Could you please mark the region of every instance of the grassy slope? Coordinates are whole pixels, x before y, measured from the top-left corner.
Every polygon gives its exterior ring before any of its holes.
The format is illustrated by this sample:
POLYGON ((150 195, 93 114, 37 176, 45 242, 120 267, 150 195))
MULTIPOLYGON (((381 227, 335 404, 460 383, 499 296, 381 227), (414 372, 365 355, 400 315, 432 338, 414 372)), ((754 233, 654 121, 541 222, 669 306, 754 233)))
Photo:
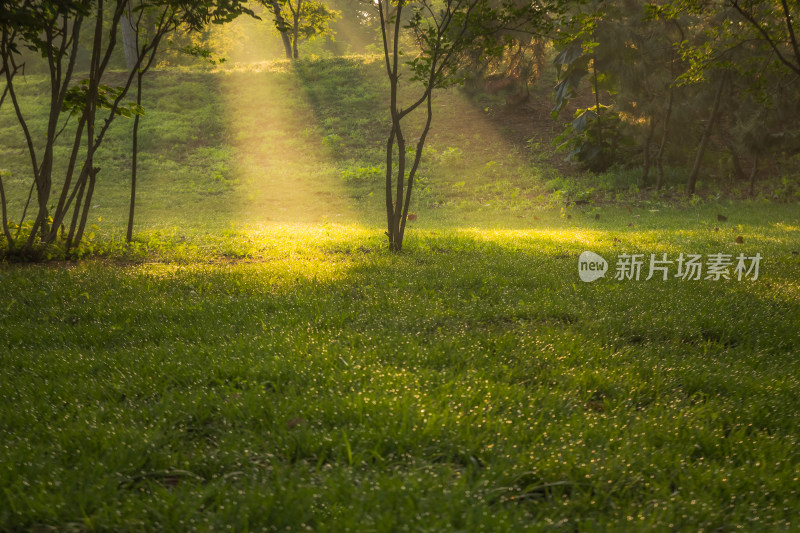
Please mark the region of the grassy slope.
MULTIPOLYGON (((563 215, 541 192, 558 175, 506 141, 514 136, 451 93, 441 96, 434 136, 405 254, 387 254, 381 236, 381 180, 371 168, 381 163, 380 72, 375 64, 341 61, 300 65, 294 73, 280 62, 255 72, 205 74, 162 73, 150 83, 151 112, 145 123, 139 244, 142 262, 0 267, 0 391, 0 529, 206 529, 233 523, 237 529, 412 530, 631 529, 792 529, 800 526, 798 427, 800 320, 800 218, 796 205, 722 203, 667 209, 655 202, 625 207, 597 206, 563 215), (759 281, 578 281, 575 258, 586 248, 612 259, 619 253, 745 253, 765 256, 759 281)), ((104 247, 124 231, 125 143, 112 138, 103 163, 104 182, 97 198, 98 239, 104 247)), ((0 124, 0 141, 5 148, 17 144, 6 117, 0 124)), ((2 164, 18 174, 25 160, 10 150, 2 164)))

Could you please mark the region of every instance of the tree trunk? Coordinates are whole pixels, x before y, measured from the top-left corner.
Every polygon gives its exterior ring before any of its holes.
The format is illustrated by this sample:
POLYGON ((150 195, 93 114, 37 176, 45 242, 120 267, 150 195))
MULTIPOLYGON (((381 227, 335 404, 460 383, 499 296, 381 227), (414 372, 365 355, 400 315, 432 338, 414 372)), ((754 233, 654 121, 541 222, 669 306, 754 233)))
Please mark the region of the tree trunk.
POLYGON ((420 163, 426 137, 430 129, 432 118, 432 88, 428 88, 426 109, 427 113, 426 123, 416 146, 415 158, 409 173, 406 190, 405 199, 401 215, 399 232, 398 251, 402 248, 405 226, 407 220, 410 203, 411 195, 413 188, 415 176, 420 163))
POLYGON ((386 172, 386 197, 387 223, 388 229, 386 233, 391 251, 400 251, 399 234, 399 227, 397 213, 402 196, 399 200, 393 201, 392 196, 393 164, 393 151, 396 142, 399 148, 398 157, 398 171, 400 187, 402 189, 402 180, 404 176, 404 143, 400 126, 401 117, 397 108, 399 76, 398 69, 398 45, 401 15, 403 4, 399 3, 397 7, 397 11, 393 26, 391 53, 390 60, 390 48, 387 27, 387 20, 384 15, 383 8, 383 2, 379 4, 381 23, 381 28, 387 72, 390 80, 390 110, 392 125, 386 148, 387 167, 386 172))
POLYGON ((723 120, 717 120, 717 130, 721 140, 731 155, 731 160, 734 177, 738 180, 743 180, 748 178, 742 167, 741 162, 738 156, 738 150, 734 143, 726 133, 723 128, 723 120))
POLYGON ((75 205, 66 244, 67 253, 71 249, 77 227, 79 216, 80 216, 87 178, 88 176, 83 175, 83 172, 81 177, 76 185, 76 189, 77 193, 75 199, 75 205))
MULTIPOLYGON (((69 18, 68 14, 63 14, 61 29, 64 33, 60 45, 56 45, 52 35, 53 27, 45 30, 46 38, 53 46, 48 47, 46 57, 49 70, 50 92, 50 106, 44 146, 42 160, 34 177, 36 185, 38 212, 34 225, 40 232, 40 240, 46 244, 49 234, 49 212, 48 208, 52 187, 52 179, 54 156, 54 146, 58 133, 58 126, 62 111, 63 96, 69 81, 69 74, 75 61, 73 48, 73 55, 68 64, 68 72, 66 77, 62 71, 62 62, 67 46, 66 30, 69 23, 69 18)), ((35 243, 35 232, 32 231, 25 246, 29 250, 35 243)))
POLYGON ((7 208, 7 204, 1 172, 0 174, 0 207, 2 210, 2 226, 3 232, 7 241, 7 246, 9 250, 14 250, 14 240, 8 227, 7 208))
POLYGON ((77 246, 82 240, 88 218, 88 214, 90 209, 96 182, 96 177, 100 170, 100 168, 95 167, 90 169, 88 189, 86 195, 86 199, 84 204, 79 226, 75 235, 75 242, 77 246))
POLYGON ((601 111, 599 94, 599 90, 598 71, 596 63, 596 53, 592 61, 594 82, 594 87, 596 110, 598 129, 598 139, 602 151, 603 149, 603 131, 601 119, 601 111))
MULTIPOLYGON (((16 75, 20 67, 14 63, 13 66, 7 67, 5 61, 0 64, 0 77, 5 77, 6 71, 8 68, 9 79, 13 79, 16 75)), ((1 38, 3 42, 0 42, 0 52, 4 56, 8 54, 7 50, 8 48, 5 42, 7 38, 5 30, 1 38)), ((9 86, 6 84, 0 97, 0 109, 2 105, 9 92, 9 86)))
POLYGON ((393 206, 393 210, 391 228, 392 235, 390 247, 393 251, 401 252, 402 246, 402 236, 400 231, 402 206, 404 195, 406 156, 406 142, 400 127, 400 120, 398 117, 394 127, 396 131, 395 135, 398 152, 398 163, 396 177, 396 183, 395 198, 393 206))
POLYGON ((68 198, 79 151, 81 146, 82 135, 86 122, 86 113, 82 114, 77 128, 72 151, 68 164, 65 180, 59 200, 53 215, 53 224, 49 241, 52 242, 56 237, 57 228, 61 225, 68 210, 69 206, 68 198))
POLYGON ((656 190, 660 190, 663 185, 664 172, 663 171, 663 157, 668 136, 671 116, 672 112, 674 96, 674 88, 670 87, 668 99, 668 103, 664 121, 662 136, 656 160, 657 166, 657 175, 656 190))
POLYGON ((649 120, 649 126, 647 136, 646 136, 643 148, 643 157, 642 180, 643 186, 647 186, 649 179, 649 172, 651 165, 650 149, 654 135, 656 123, 652 115, 649 120))
MULTIPOLYGON (((126 237, 127 242, 131 243, 134 222, 135 206, 137 178, 138 142, 138 132, 140 117, 138 113, 134 119, 134 123, 132 137, 132 149, 131 188, 128 223, 126 237)), ((137 105, 141 106, 142 81, 143 73, 140 71, 137 75, 137 105)))
POLYGON ((99 169, 93 168, 95 148, 95 126, 96 110, 101 62, 100 53, 103 31, 103 0, 98 0, 97 18, 93 42, 93 51, 90 66, 89 83, 86 106, 87 128, 87 152, 81 179, 80 192, 74 215, 69 237, 66 246, 68 252, 72 245, 79 245, 83 234, 83 230, 90 207, 96 174, 99 169), (88 170, 89 188, 83 207, 83 214, 80 219, 80 225, 76 227, 79 213, 80 197, 85 189, 87 173, 88 170))
POLYGON ((281 12, 280 4, 275 0, 271 0, 269 3, 275 17, 276 25, 281 36, 285 51, 286 59, 293 59, 292 41, 287 33, 288 26, 281 12))
POLYGON ((387 142, 386 149, 386 165, 385 188, 385 197, 387 216, 387 230, 386 234, 389 240, 390 249, 392 249, 394 241, 393 222, 393 212, 394 208, 392 198, 393 159, 393 151, 395 135, 394 120, 392 126, 387 142))
POLYGON ((721 79, 716 93, 712 111, 707 124, 697 152, 694 164, 688 179, 687 190, 688 197, 694 196, 697 179, 702 162, 703 157, 716 120, 718 116, 720 105, 722 98, 723 91, 727 77, 727 72, 721 79))
POLYGON ((759 155, 757 152, 754 156, 754 160, 752 169, 750 175, 749 180, 749 195, 751 198, 755 196, 755 185, 757 174, 759 162, 759 155))
POLYGON ((293 49, 292 51, 294 59, 298 59, 299 55, 298 48, 299 32, 299 28, 302 6, 302 0, 298 0, 296 9, 293 13, 293 20, 292 45, 293 49))

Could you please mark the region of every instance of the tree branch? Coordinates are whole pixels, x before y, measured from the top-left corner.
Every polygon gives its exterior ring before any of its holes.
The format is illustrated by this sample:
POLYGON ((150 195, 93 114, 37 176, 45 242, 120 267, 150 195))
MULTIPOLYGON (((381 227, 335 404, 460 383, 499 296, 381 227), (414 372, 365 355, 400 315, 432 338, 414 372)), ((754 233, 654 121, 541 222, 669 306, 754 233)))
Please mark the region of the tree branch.
MULTIPOLYGON (((747 11, 740 5, 738 0, 729 0, 732 7, 752 26, 759 32, 776 54, 779 60, 796 73, 800 75, 800 52, 798 52, 798 65, 795 65, 788 60, 780 50, 777 45, 769 34, 758 22, 752 14, 747 11)), ((791 20, 787 18, 787 23, 791 28, 791 20)))
POLYGON ((798 42, 794 30, 791 15, 788 5, 786 0, 782 0, 782 5, 784 12, 785 19, 787 27, 795 57, 797 61, 798 66, 800 66, 800 46, 798 46, 798 42))

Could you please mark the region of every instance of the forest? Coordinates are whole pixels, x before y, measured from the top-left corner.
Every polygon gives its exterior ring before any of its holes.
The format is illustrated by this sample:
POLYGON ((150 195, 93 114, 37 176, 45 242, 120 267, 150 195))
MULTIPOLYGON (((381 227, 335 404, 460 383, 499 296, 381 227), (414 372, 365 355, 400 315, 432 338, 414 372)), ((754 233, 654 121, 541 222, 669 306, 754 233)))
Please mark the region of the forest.
POLYGON ((798 398, 800 387, 800 4, 795 0, 199 0, 0 0, 0 531, 90 530, 555 531, 792 531, 800 527, 798 398))

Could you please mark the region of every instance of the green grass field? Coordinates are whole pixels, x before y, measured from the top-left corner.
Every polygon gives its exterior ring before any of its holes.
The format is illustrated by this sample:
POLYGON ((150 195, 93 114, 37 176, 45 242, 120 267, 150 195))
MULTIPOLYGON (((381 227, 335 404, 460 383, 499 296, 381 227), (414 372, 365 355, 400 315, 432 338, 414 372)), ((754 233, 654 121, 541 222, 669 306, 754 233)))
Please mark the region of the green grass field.
MULTIPOLYGON (((161 71, 148 82, 136 244, 125 247, 127 122, 119 122, 105 149, 87 260, 0 267, 0 531, 290 530, 351 531, 795 531, 800 526, 800 211, 796 202, 730 200, 713 192, 689 202, 638 195, 622 172, 598 179, 564 174, 545 162, 546 146, 520 142, 490 115, 502 111, 452 91, 441 94, 405 248, 399 255, 387 252, 382 221, 383 84, 379 62, 339 59, 290 65, 280 62, 222 72, 161 71), (614 262, 619 254, 720 254, 763 256, 758 280, 614 280, 614 262), (594 250, 612 263, 605 279, 583 284, 578 277, 578 254, 594 250), (569 193, 589 201, 580 208, 565 204, 569 193)), ((12 213, 19 217, 26 192, 24 153, 7 108, 2 109, 0 133, 12 213)))

